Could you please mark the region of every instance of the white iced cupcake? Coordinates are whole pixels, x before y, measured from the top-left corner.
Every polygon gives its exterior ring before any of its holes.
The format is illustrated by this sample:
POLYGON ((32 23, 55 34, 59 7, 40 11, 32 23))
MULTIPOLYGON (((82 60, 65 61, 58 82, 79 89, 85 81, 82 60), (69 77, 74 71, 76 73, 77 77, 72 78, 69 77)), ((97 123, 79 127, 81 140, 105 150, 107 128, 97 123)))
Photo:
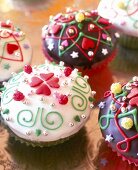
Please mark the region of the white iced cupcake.
POLYGON ((93 104, 93 96, 95 93, 91 91, 91 88, 87 82, 88 76, 82 77, 80 76, 77 69, 72 70, 70 67, 63 67, 64 63, 61 61, 60 65, 50 64, 47 63, 36 67, 32 67, 28 65, 24 66, 24 71, 18 74, 13 75, 13 76, 5 85, 5 89, 1 96, 1 115, 5 123, 16 138, 28 144, 43 146, 48 145, 55 144, 65 140, 79 131, 84 125, 88 119, 90 115, 93 104))
POLYGON ((101 0, 98 7, 98 13, 103 17, 108 19, 115 25, 117 29, 119 29, 121 33, 120 42, 123 46, 128 47, 126 48, 138 49, 138 0, 101 0))

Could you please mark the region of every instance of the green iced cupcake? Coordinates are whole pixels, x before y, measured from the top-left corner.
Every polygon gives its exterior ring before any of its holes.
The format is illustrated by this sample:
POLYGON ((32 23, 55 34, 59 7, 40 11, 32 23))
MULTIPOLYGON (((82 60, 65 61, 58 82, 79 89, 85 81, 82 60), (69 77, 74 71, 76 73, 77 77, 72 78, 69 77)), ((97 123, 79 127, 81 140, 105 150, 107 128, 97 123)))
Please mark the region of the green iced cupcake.
POLYGON ((4 121, 4 123, 12 133, 11 133, 16 139, 29 145, 36 146, 47 146, 63 142, 68 139, 79 131, 84 125, 88 119, 90 115, 93 104, 93 99, 94 91, 92 94, 91 88, 87 82, 88 76, 82 77, 80 76, 77 69, 72 70, 70 67, 64 67, 64 63, 61 61, 60 65, 50 64, 46 63, 37 67, 32 67, 29 65, 24 66, 24 71, 14 75, 5 85, 5 89, 1 96, 1 115, 4 121))

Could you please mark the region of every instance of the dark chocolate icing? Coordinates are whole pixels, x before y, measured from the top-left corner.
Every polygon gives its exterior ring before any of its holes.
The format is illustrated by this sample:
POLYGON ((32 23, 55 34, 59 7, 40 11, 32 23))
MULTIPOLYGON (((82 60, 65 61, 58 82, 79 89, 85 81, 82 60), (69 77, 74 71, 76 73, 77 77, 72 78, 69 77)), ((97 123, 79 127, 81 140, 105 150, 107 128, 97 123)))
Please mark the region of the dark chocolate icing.
POLYGON ((99 123, 103 136, 112 148, 113 150, 118 152, 122 155, 129 159, 130 158, 138 159, 138 77, 134 77, 130 82, 124 85, 122 85, 122 90, 120 93, 116 94, 113 93, 112 90, 107 93, 106 92, 105 99, 99 105, 100 110, 99 117, 99 123), (108 135, 110 135, 111 139, 111 141, 107 140, 108 135), (128 122, 126 123, 128 124, 123 125, 124 122, 126 118, 128 122), (114 109, 111 109, 111 105, 115 106, 114 109))
POLYGON ((42 35, 43 47, 45 55, 50 59, 51 58, 56 61, 63 61, 68 65, 73 67, 76 66, 80 66, 89 68, 96 63, 98 63, 109 57, 112 53, 115 48, 116 36, 115 31, 111 23, 107 20, 101 17, 94 11, 87 11, 79 10, 81 11, 76 10, 72 10, 64 14, 58 14, 50 20, 50 21, 49 25, 44 27, 42 31, 42 35), (73 52, 77 53, 72 57, 73 52))

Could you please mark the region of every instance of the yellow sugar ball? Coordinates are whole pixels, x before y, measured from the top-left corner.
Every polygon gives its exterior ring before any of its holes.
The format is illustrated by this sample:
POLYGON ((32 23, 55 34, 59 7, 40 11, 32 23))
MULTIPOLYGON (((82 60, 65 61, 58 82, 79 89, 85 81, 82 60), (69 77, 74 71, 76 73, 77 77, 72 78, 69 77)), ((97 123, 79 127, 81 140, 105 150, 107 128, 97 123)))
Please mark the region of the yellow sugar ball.
POLYGON ((125 3, 122 1, 120 1, 117 5, 118 8, 122 9, 126 9, 125 3))
POLYGON ((77 22, 81 22, 85 19, 85 15, 81 12, 80 12, 76 14, 75 18, 77 22))
POLYGON ((122 127, 127 130, 131 129, 133 125, 133 120, 130 118, 126 117, 122 119, 121 124, 122 127))
POLYGON ((122 91, 122 87, 120 83, 113 83, 111 86, 111 92, 114 94, 120 94, 122 91))

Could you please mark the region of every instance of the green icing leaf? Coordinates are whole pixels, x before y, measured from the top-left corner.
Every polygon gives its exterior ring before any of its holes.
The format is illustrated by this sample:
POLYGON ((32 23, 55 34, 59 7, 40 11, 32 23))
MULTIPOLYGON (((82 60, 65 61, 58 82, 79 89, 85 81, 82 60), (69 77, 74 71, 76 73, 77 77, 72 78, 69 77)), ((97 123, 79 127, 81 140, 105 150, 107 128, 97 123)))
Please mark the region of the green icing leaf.
POLYGON ((79 115, 76 115, 74 118, 74 119, 76 122, 80 122, 80 118, 79 115))
POLYGON ((40 129, 36 129, 35 134, 37 135, 35 136, 40 136, 41 134, 41 130, 40 129))
POLYGON ((95 99, 91 97, 88 98, 90 102, 96 101, 95 100, 95 99))
POLYGON ((3 114, 9 114, 9 109, 5 109, 3 112, 3 114))
POLYGON ((79 23, 78 26, 81 30, 83 28, 83 24, 81 23, 79 23))
POLYGON ((76 73, 80 76, 83 74, 80 72, 76 73))

